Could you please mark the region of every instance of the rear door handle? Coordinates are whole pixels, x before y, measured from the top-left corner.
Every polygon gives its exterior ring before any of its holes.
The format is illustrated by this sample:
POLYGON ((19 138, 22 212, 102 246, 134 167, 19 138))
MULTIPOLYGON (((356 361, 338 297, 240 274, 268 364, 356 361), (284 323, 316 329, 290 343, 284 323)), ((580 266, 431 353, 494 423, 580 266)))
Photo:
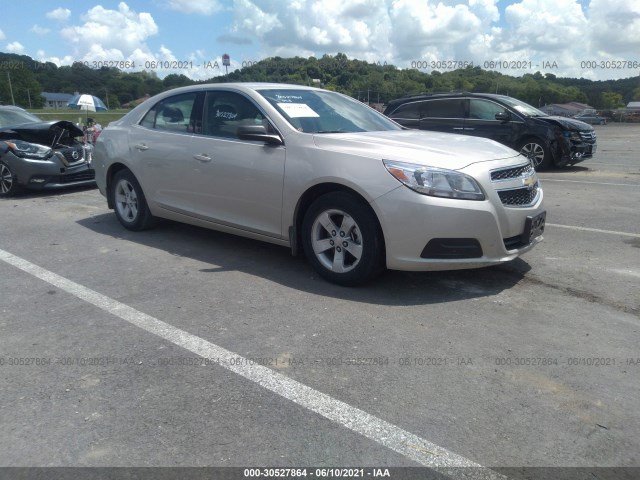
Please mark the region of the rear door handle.
POLYGON ((205 154, 201 154, 199 155, 193 155, 193 158, 203 163, 207 163, 211 161, 212 159, 212 158, 205 154))
POLYGON ((142 143, 140 144, 135 145, 135 148, 139 150, 140 151, 144 151, 150 148, 146 145, 147 144, 142 143))

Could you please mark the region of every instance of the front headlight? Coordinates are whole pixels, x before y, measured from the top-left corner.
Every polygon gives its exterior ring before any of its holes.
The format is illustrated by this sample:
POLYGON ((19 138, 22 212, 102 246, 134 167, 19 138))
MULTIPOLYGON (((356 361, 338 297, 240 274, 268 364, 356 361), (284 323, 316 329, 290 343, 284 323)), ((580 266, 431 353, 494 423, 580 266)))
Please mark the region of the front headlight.
POLYGON ((582 141, 582 137, 580 135, 578 131, 572 130, 570 131, 564 131, 563 134, 566 138, 568 138, 573 141, 580 142, 582 141))
POLYGON ((406 186, 419 193, 431 196, 447 198, 473 200, 484 200, 485 198, 483 191, 475 180, 469 176, 455 171, 412 164, 394 161, 383 160, 384 165, 391 174, 406 186))
POLYGON ((43 160, 51 156, 52 152, 51 148, 41 145, 18 140, 6 142, 9 147, 14 154, 19 157, 24 158, 43 160))

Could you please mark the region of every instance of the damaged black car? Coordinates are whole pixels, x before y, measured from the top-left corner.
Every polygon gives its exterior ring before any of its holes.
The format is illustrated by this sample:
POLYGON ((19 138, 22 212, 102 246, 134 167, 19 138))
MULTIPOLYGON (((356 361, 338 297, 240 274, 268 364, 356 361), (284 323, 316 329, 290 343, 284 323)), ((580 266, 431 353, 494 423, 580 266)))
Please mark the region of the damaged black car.
POLYGON ((504 95, 462 92, 442 94, 429 94, 407 97, 391 101, 383 113, 405 127, 419 129, 470 135, 492 139, 518 151, 530 159, 537 171, 551 167, 560 167, 576 164, 590 158, 595 154, 597 147, 595 130, 591 125, 575 119, 549 115, 517 99, 504 95))
POLYGON ((44 121, 20 108, 11 106, 0 106, 0 197, 12 196, 23 189, 38 190, 76 186, 95 185, 95 172, 91 163, 92 147, 82 141, 83 131, 68 121, 44 121))

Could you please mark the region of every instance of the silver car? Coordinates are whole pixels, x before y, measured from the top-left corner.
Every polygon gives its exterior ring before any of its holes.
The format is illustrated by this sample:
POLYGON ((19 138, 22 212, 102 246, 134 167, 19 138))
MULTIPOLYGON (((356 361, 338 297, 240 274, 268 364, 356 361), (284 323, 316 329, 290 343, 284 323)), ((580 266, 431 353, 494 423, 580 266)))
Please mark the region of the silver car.
POLYGON ((97 185, 124 228, 140 231, 152 225, 157 216, 287 246, 295 253, 303 251, 321 276, 340 285, 355 285, 367 281, 386 268, 413 271, 475 268, 507 262, 529 250, 542 239, 546 215, 542 205, 544 197, 535 172, 528 159, 509 148, 488 139, 444 133, 407 130, 362 103, 338 93, 295 85, 231 83, 190 86, 167 91, 148 100, 102 131, 94 152, 97 185))

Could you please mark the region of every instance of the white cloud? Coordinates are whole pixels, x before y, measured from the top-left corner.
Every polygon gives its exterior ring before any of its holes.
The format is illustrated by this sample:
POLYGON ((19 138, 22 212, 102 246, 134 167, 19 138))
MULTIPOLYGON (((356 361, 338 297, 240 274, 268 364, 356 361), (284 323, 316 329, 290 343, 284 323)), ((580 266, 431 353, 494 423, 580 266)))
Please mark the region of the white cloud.
POLYGON ((70 10, 65 8, 60 7, 56 9, 47 13, 46 12, 46 17, 55 20, 63 21, 68 19, 71 15, 71 11, 70 10))
POLYGON ((151 14, 144 12, 138 13, 129 8, 126 3, 121 2, 116 10, 107 9, 99 5, 92 8, 81 16, 82 24, 78 25, 72 25, 61 30, 60 35, 65 40, 73 47, 73 59, 70 63, 67 55, 61 59, 56 57, 48 59, 55 63, 69 64, 75 61, 87 62, 90 66, 97 62, 133 61, 137 65, 144 65, 146 61, 154 59, 154 55, 150 50, 146 42, 149 37, 157 34, 159 30, 151 14))
POLYGON ((629 53, 633 57, 628 59, 638 59, 638 52, 640 48, 640 3, 636 0, 619 0, 615 2, 599 0, 592 0, 588 9, 589 13, 590 27, 594 49, 599 52, 607 52, 617 54, 629 53))
POLYGON ((51 30, 45 27, 42 27, 36 24, 29 30, 37 34, 42 35, 47 33, 51 30))
POLYGON ((0 40, 1 40, 5 39, 5 35, 3 31, 0 28, 0 40))
POLYGON ((267 56, 294 54, 304 56, 320 51, 326 53, 348 52, 354 56, 361 57, 374 53, 376 58, 380 58, 380 53, 388 43, 389 19, 386 0, 297 0, 290 2, 266 2, 255 0, 237 0, 234 5, 235 20, 233 29, 236 34, 256 36, 264 45, 267 56))
POLYGON ((166 5, 171 9, 190 14, 194 13, 206 15, 211 15, 223 9, 222 5, 216 0, 200 0, 196 1, 190 0, 167 0, 166 5))
POLYGON ((20 54, 24 53, 25 49, 23 45, 16 41, 15 41, 6 45, 6 50, 11 53, 20 54))

